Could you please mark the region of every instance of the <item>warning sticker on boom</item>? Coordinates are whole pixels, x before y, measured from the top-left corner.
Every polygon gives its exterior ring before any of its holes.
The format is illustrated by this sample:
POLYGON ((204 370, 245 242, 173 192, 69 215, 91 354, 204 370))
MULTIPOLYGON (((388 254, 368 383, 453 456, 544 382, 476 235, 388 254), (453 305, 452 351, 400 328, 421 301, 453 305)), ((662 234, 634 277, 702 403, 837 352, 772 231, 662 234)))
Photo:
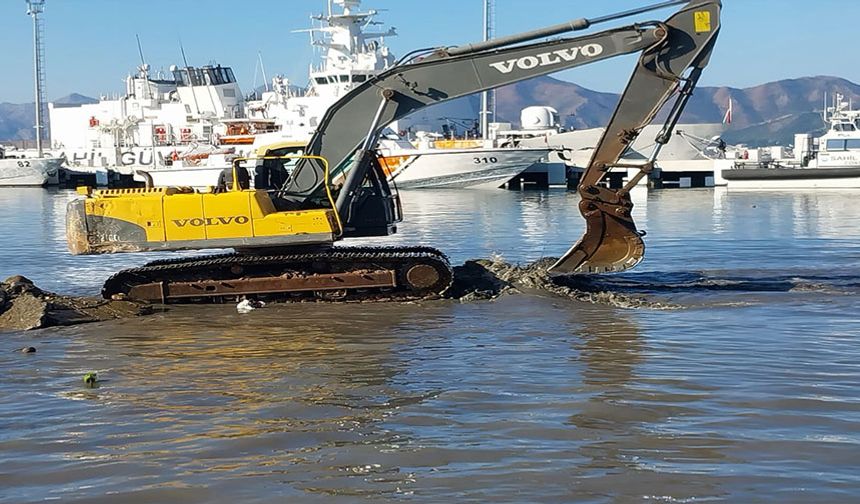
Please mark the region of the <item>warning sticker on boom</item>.
POLYGON ((711 32, 711 17, 709 11, 697 11, 694 13, 694 17, 695 29, 696 33, 711 32))

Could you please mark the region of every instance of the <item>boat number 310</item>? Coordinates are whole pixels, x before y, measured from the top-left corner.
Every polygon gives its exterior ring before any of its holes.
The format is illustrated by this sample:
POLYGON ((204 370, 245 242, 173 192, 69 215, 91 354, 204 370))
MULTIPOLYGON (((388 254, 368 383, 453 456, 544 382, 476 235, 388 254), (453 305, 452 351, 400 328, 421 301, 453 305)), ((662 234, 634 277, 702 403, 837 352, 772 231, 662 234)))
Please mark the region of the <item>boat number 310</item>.
POLYGON ((495 157, 477 157, 473 158, 473 163, 476 164, 493 164, 498 162, 498 159, 495 157))
POLYGON ((18 167, 29 167, 31 166, 30 161, 26 160, 24 161, 18 161, 17 164, 18 167))

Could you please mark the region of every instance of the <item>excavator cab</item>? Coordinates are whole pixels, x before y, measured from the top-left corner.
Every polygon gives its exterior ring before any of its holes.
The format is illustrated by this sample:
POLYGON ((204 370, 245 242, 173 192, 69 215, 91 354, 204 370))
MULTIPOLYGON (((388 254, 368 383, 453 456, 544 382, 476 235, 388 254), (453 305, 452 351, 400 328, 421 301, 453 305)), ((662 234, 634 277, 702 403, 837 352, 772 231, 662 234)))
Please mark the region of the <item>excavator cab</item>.
POLYGON ((288 181, 291 173, 299 159, 297 156, 302 156, 307 145, 303 142, 284 142, 266 146, 257 149, 256 154, 259 159, 254 165, 254 187, 275 190, 281 189, 288 181))
MULTIPOLYGON (((399 195, 394 187, 388 184, 387 177, 376 153, 372 151, 365 151, 359 154, 365 158, 360 162, 367 166, 363 181, 349 198, 344 213, 344 237, 360 237, 387 236, 397 232, 396 224, 402 221, 402 209, 399 195)), ((336 201, 345 187, 335 184, 336 201)))
MULTIPOLYGON (((386 236, 396 233, 396 223, 402 222, 402 209, 399 196, 395 189, 391 186, 377 156, 372 152, 367 152, 362 162, 369 165, 364 180, 359 186, 350 201, 344 216, 342 233, 342 237, 359 237, 386 236)), ((315 157, 302 155, 307 147, 305 142, 282 142, 261 147, 256 151, 257 155, 255 170, 255 188, 266 188, 270 193, 275 207, 284 210, 299 208, 289 190, 290 176, 303 160, 314 163, 315 157)), ((312 200, 312 205, 329 206, 328 198, 337 199, 343 186, 346 173, 354 164, 354 159, 350 157, 338 167, 323 169, 329 173, 325 176, 328 181, 321 190, 319 197, 312 200)))

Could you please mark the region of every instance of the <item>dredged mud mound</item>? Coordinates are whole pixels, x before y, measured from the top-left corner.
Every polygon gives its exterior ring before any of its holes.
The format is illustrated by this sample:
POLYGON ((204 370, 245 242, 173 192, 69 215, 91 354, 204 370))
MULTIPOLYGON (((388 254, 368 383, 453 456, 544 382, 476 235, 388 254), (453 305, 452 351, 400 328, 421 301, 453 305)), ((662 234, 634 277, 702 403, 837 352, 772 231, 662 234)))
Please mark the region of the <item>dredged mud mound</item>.
POLYGON ((454 267, 454 282, 446 293, 446 297, 466 302, 493 299, 505 294, 520 292, 543 292, 578 301, 602 304, 625 308, 676 309, 680 307, 634 296, 606 291, 583 290, 581 283, 576 281, 574 277, 552 276, 546 270, 556 262, 557 258, 545 258, 523 266, 508 263, 502 260, 477 259, 466 261, 463 265, 454 267))
MULTIPOLYGON (((546 293, 573 300, 625 308, 672 309, 680 307, 631 295, 607 290, 598 283, 583 282, 576 277, 550 276, 547 270, 557 259, 546 258, 526 265, 515 265, 499 259, 474 259, 454 268, 454 282, 442 297, 467 302, 495 299, 502 295, 512 293, 546 293)), ((25 277, 15 276, 0 282, 0 330, 25 330, 135 317, 152 313, 154 309, 151 304, 126 300, 109 300, 93 297, 75 297, 62 295, 42 290, 25 277)))
POLYGON ((45 291, 35 286, 29 279, 19 276, 13 276, 0 283, 0 330, 25 330, 133 317, 152 313, 152 307, 147 304, 129 301, 109 300, 92 297, 77 297, 65 296, 45 291))

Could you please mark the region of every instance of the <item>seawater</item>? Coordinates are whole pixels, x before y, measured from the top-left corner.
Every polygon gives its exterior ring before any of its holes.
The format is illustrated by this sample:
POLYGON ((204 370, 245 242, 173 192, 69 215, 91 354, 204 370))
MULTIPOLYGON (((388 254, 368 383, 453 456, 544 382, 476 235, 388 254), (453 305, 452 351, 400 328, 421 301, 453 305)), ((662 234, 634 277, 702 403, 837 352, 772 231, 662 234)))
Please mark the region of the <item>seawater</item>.
MULTIPOLYGON (((593 289, 622 292, 678 307, 670 310, 631 309, 530 294, 477 303, 317 304, 274 305, 240 316, 232 305, 175 307, 147 318, 0 335, 0 502, 354 502, 358 501, 479 502, 851 502, 860 500, 860 302, 860 206, 855 192, 730 192, 714 189, 636 192, 636 223, 648 232, 646 260, 632 272, 592 280, 593 289), (96 389, 84 388, 82 376, 96 370, 102 381, 96 389), (13 351, 22 346, 36 346, 35 355, 13 351)), ((575 194, 565 192, 404 191, 405 220, 396 236, 371 243, 433 245, 448 253, 453 263, 493 256, 520 263, 563 253, 583 232, 575 194)), ((156 254, 74 257, 66 253, 63 224, 65 204, 75 194, 34 189, 0 189, 0 276, 23 274, 48 290, 93 295, 111 272, 165 256, 156 254)))

